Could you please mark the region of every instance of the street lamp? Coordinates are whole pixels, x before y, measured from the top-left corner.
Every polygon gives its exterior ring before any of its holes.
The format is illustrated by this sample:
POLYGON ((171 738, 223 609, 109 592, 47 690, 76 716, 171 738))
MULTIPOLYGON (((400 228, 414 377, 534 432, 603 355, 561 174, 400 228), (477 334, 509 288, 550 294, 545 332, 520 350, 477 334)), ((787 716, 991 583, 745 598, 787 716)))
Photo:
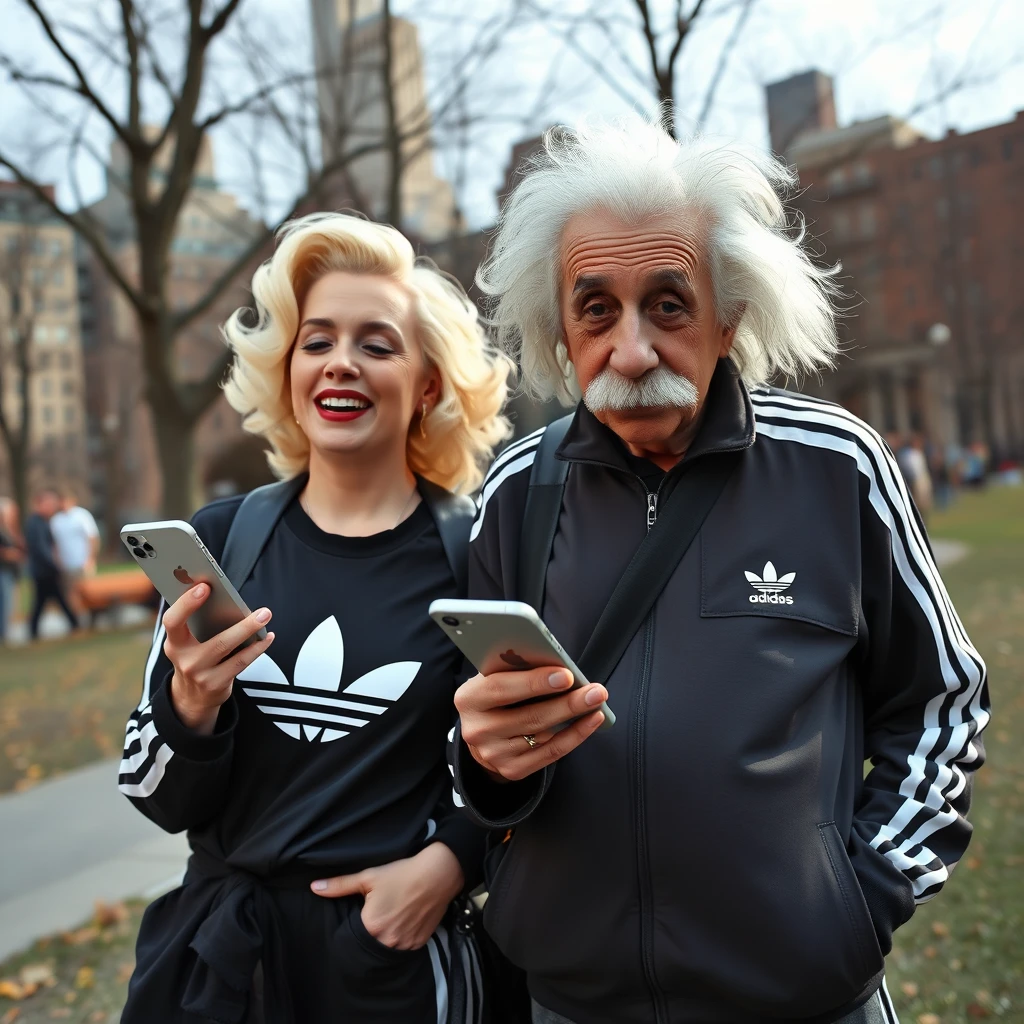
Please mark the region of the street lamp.
POLYGON ((952 337, 952 333, 949 327, 943 323, 934 323, 928 330, 926 335, 928 343, 935 348, 941 348, 948 344, 952 337))

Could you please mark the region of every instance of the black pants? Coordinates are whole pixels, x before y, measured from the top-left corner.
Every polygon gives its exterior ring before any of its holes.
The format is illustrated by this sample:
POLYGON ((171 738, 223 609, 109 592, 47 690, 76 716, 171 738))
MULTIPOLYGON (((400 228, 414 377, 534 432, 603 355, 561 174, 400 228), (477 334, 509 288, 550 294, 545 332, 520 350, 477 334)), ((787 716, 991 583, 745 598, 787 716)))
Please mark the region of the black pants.
POLYGON ((34 601, 30 621, 30 629, 32 640, 38 639, 39 625, 42 613, 47 602, 51 599, 57 601, 59 605, 69 622, 71 629, 79 628, 78 620, 68 604, 60 576, 34 578, 34 601))

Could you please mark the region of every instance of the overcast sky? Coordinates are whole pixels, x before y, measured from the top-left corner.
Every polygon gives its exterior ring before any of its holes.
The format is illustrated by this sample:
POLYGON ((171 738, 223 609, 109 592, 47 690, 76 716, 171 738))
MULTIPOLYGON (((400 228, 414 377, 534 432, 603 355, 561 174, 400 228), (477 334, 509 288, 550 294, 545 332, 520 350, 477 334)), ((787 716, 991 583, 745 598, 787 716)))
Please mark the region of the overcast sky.
MULTIPOLYGON (((952 126, 963 132, 1008 120, 1024 107, 1024 21, 1020 0, 756 0, 738 46, 731 54, 706 126, 709 133, 734 137, 764 148, 768 144, 763 89, 765 84, 814 67, 833 75, 840 124, 888 113, 901 116, 916 110, 914 125, 934 137, 952 126), (928 100, 958 76, 972 83, 940 104, 928 100)), ((509 31, 499 53, 467 99, 469 148, 448 146, 437 154, 437 169, 450 178, 460 174, 459 198, 473 226, 486 226, 495 218, 494 192, 503 179, 511 143, 553 122, 619 113, 631 105, 652 110, 650 94, 617 60, 598 31, 579 26, 568 46, 548 28, 535 24, 509 31), (612 88, 577 55, 580 48, 615 74, 618 88, 612 88)), ((482 19, 509 8, 509 0, 396 0, 395 9, 420 24, 432 95, 445 95, 451 79, 451 62, 482 19), (472 14, 460 26, 438 15, 457 9, 472 14)), ((682 124, 692 124, 740 8, 737 0, 708 0, 708 17, 687 41, 677 75, 682 124)), ((251 24, 267 21, 299 66, 311 61, 307 0, 243 0, 251 24)), ((0 23, 5 24, 5 51, 46 64, 46 45, 17 0, 0 0, 0 23)), ((214 138, 219 178, 247 201, 249 161, 235 134, 220 132, 214 138)), ((6 86, 0 94, 0 146, 22 146, 37 133, 33 116, 6 86)), ((71 203, 66 166, 57 157, 46 167, 64 202, 71 203)), ((623 28, 620 37, 631 59, 640 64, 645 56, 640 32, 623 28)), ((99 168, 82 167, 82 186, 88 200, 103 193, 99 168)), ((564 12, 581 11, 597 0, 536 0, 564 12)), ((632 0, 604 0, 602 8, 628 17, 634 9, 632 0)), ((283 168, 276 183, 279 204, 294 181, 283 168)), ((673 0, 653 0, 654 9, 666 17, 673 0)), ((49 0, 50 4, 81 12, 93 5, 66 7, 74 0, 49 0)), ((116 104, 119 91, 115 75, 105 85, 116 104)), ((108 144, 103 131, 97 128, 97 144, 108 144)), ((225 70, 221 81, 233 81, 225 70)))

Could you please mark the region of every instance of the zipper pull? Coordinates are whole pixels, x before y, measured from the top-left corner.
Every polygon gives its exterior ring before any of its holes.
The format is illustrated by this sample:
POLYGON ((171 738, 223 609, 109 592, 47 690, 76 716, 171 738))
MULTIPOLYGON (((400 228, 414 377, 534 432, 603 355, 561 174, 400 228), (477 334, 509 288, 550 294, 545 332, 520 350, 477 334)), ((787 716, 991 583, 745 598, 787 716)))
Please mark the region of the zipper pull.
POLYGON ((657 509, 658 497, 657 493, 648 492, 647 525, 648 532, 652 528, 657 518, 657 509))

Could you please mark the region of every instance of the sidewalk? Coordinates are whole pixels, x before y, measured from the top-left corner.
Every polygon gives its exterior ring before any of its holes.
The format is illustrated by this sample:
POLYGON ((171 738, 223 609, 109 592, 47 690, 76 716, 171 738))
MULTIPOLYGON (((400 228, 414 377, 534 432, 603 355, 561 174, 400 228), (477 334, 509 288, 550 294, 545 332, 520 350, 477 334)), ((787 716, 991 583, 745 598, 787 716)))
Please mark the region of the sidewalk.
POLYGON ((184 834, 169 836, 146 819, 116 790, 117 760, 92 765, 23 792, 0 797, 0 961, 44 935, 73 927, 91 915, 95 900, 114 901, 133 896, 155 895, 179 882, 189 850, 184 834))

